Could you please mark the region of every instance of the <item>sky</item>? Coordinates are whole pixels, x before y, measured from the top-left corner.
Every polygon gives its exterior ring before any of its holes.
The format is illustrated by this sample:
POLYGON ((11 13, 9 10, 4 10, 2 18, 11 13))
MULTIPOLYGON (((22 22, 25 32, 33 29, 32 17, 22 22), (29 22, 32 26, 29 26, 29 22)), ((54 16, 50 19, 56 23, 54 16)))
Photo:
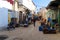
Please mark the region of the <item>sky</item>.
POLYGON ((47 7, 47 6, 50 2, 52 0, 34 0, 32 1, 36 4, 34 5, 38 8, 35 10, 39 11, 38 10, 43 7, 47 7))

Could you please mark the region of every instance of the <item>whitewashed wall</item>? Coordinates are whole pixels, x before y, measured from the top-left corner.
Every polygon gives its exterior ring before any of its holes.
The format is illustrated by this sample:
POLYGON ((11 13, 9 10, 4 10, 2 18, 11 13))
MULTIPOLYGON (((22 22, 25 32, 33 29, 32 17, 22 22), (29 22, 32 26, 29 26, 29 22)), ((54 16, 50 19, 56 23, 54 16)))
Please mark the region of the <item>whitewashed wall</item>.
POLYGON ((2 7, 12 10, 12 4, 10 4, 10 3, 6 1, 0 0, 0 8, 4 8, 2 7))
POLYGON ((0 27, 7 27, 8 23, 8 9, 4 8, 0 8, 0 27))
POLYGON ((27 7, 28 9, 33 10, 35 11, 36 9, 35 5, 32 3, 32 0, 23 0, 23 5, 27 7))

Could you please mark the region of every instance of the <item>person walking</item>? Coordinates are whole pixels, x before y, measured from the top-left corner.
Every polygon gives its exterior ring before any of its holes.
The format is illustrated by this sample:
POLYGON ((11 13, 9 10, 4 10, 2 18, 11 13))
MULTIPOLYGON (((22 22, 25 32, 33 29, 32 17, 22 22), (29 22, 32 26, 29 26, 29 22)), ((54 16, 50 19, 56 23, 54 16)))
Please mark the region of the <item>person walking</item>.
POLYGON ((52 20, 49 15, 48 20, 50 23, 52 20))
POLYGON ((34 15, 33 19, 33 23, 35 28, 36 19, 34 15))

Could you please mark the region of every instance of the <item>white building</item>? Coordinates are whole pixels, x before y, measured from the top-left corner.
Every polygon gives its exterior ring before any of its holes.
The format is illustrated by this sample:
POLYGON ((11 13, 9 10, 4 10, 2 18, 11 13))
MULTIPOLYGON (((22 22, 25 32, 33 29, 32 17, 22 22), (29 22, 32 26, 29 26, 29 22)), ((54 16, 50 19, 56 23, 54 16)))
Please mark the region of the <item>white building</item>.
MULTIPOLYGON (((16 11, 20 12, 21 10, 25 15, 25 10, 27 9, 31 11, 31 13, 34 13, 36 11, 36 7, 32 1, 33 0, 15 0, 15 4, 14 7, 16 11)), ((18 22, 19 20, 19 12, 17 15, 17 12, 15 16, 18 18, 18 22)))
POLYGON ((36 7, 32 1, 33 0, 18 0, 19 4, 21 5, 21 4, 28 8, 29 10, 34 11, 36 10, 36 7))
POLYGON ((8 23, 8 15, 9 11, 7 10, 12 10, 12 4, 9 3, 9 2, 2 0, 0 0, 0 28, 7 27, 8 23))
POLYGON ((8 1, 0 0, 0 8, 4 8, 2 7, 12 10, 12 3, 11 5, 8 1))
POLYGON ((10 22, 11 18, 17 18, 19 21, 19 11, 25 11, 25 9, 29 9, 33 14, 36 9, 36 7, 33 3, 32 0, 14 0, 14 4, 12 5, 13 4, 9 4, 11 3, 6 0, 0 0, 0 27, 5 26, 9 25, 8 24, 8 19, 10 22), (22 6, 21 7, 21 5, 22 5, 22 6))

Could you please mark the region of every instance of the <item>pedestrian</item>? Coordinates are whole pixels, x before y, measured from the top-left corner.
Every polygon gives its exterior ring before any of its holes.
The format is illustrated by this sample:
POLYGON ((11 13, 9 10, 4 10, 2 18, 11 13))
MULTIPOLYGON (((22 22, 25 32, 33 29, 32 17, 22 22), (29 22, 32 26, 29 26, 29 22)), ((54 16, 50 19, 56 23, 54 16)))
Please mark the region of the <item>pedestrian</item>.
POLYGON ((48 20, 50 23, 52 19, 51 19, 49 15, 48 20))
POLYGON ((39 20, 43 19, 42 18, 42 16, 39 16, 39 20))
POLYGON ((33 23, 35 28, 36 19, 34 15, 33 19, 33 23))
POLYGON ((33 23, 33 16, 31 19, 31 23, 33 23))

